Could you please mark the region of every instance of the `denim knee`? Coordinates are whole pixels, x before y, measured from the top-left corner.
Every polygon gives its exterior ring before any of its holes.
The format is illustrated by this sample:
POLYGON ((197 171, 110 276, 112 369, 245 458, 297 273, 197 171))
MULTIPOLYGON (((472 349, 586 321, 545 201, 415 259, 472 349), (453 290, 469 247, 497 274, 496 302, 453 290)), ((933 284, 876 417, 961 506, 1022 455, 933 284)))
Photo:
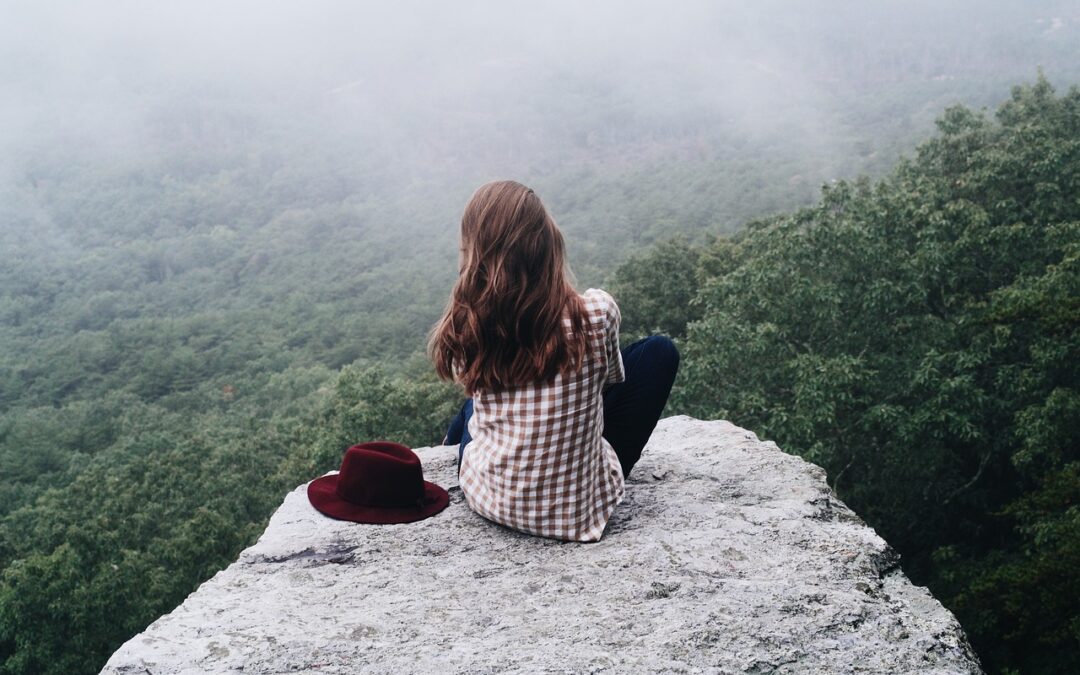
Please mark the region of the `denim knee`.
POLYGON ((673 341, 668 337, 664 335, 653 335, 645 338, 643 345, 653 357, 659 359, 668 364, 673 370, 677 370, 680 360, 680 355, 678 349, 673 341))

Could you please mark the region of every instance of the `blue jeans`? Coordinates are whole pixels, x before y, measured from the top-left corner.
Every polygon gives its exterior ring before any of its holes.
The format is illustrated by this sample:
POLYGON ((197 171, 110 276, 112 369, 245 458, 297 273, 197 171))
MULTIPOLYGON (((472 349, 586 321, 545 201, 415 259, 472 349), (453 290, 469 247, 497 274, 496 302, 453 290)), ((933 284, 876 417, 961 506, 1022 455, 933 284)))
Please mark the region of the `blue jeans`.
MULTIPOLYGON (((625 381, 611 386, 604 391, 604 437, 612 446, 619 458, 624 477, 628 475, 640 457, 642 451, 658 421, 669 396, 679 366, 679 353, 673 342, 665 336, 654 335, 635 342, 621 350, 625 373, 625 381)), ((473 399, 466 399, 463 406, 449 426, 444 443, 459 444, 459 466, 466 446, 471 440, 468 430, 468 421, 473 411, 473 399)))

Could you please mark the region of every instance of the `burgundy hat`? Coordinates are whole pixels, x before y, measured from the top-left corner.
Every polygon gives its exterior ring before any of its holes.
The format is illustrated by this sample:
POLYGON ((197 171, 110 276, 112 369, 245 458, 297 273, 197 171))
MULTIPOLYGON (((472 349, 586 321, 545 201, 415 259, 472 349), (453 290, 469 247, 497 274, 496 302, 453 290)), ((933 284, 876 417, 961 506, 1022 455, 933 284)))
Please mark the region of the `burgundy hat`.
POLYGON ((429 517, 443 510, 450 503, 447 491, 435 484, 424 480, 420 459, 411 449, 400 444, 386 441, 375 441, 352 446, 345 452, 339 473, 320 477, 309 483, 307 492, 310 503, 322 513, 333 518, 363 523, 384 524, 413 522, 429 517))

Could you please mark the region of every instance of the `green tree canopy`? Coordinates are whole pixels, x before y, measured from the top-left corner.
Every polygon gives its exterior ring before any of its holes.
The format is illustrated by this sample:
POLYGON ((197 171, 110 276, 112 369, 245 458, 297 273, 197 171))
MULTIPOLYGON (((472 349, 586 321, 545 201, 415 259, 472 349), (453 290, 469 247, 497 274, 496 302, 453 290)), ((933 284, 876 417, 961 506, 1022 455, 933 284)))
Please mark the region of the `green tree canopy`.
POLYGON ((1080 660, 1080 503, 1080 198, 1080 90, 1057 96, 1043 77, 1030 86, 1017 87, 993 117, 961 107, 949 108, 938 122, 939 133, 883 181, 832 182, 816 206, 753 224, 737 236, 694 251, 675 241, 642 259, 622 268, 616 278, 627 285, 625 315, 651 308, 676 335, 682 332, 683 370, 671 406, 682 413, 731 419, 826 467, 838 493, 905 555, 907 572, 927 584, 957 613, 990 667, 1059 672, 1080 660), (691 302, 685 300, 690 278, 702 281, 691 302))

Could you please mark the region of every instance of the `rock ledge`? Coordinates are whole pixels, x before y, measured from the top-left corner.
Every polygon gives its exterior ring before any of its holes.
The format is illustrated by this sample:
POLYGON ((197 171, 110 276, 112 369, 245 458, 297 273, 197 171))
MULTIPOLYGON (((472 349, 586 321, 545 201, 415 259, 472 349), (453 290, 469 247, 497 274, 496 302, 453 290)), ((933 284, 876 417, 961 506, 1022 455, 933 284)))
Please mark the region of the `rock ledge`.
POLYGON ((526 536, 487 522, 469 510, 456 483, 454 447, 420 449, 426 477, 451 490, 451 506, 435 517, 413 524, 380 526, 345 523, 325 518, 308 505, 303 485, 289 493, 259 541, 170 612, 123 645, 106 664, 103 673, 349 673, 555 671, 777 673, 982 672, 955 617, 923 588, 912 585, 898 567, 898 555, 827 488, 824 471, 727 422, 675 417, 661 420, 600 543, 574 544, 526 536))

